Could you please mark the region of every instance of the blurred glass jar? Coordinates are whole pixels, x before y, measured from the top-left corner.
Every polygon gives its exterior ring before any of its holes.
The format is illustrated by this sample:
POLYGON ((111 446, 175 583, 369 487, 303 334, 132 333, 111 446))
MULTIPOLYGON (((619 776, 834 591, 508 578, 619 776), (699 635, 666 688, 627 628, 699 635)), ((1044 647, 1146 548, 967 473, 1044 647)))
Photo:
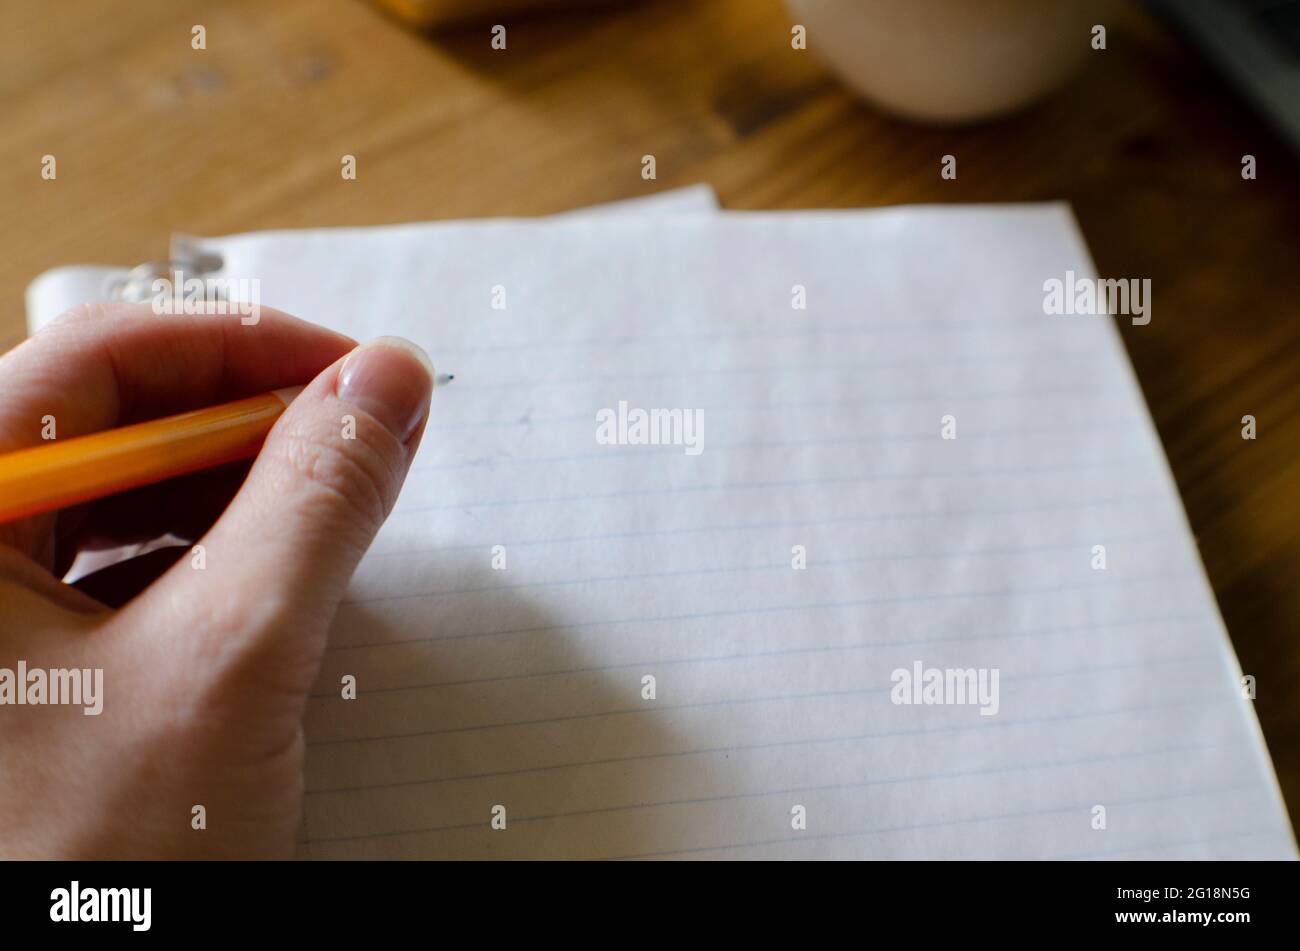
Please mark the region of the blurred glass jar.
POLYGON ((946 123, 979 120, 1011 112, 1047 94, 1071 74, 1092 49, 1092 29, 1110 9, 1109 3, 1092 0, 785 0, 795 22, 806 27, 808 49, 821 57, 853 91, 884 108, 909 118, 946 123))

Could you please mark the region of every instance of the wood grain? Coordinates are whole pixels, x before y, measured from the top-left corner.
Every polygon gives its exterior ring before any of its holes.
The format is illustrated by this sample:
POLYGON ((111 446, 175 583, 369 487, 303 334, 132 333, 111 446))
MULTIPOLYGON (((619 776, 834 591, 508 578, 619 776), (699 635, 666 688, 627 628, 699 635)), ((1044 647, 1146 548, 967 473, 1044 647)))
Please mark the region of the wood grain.
POLYGON ((1092 57, 1083 73, 1043 105, 1000 123, 957 129, 915 127, 883 116, 850 97, 809 54, 790 50, 785 12, 775 0, 644 0, 609 9, 509 18, 509 51, 492 51, 485 24, 432 35, 410 32, 360 0, 201 3, 194 0, 140 0, 127 4, 66 0, 57 4, 8 4, 0 48, 0 214, 0 344, 9 347, 23 336, 22 288, 42 269, 73 262, 133 263, 163 254, 171 230, 216 234, 264 228, 362 224, 468 216, 545 213, 699 181, 710 181, 731 208, 851 207, 910 202, 973 202, 1066 199, 1072 203, 1103 275, 1153 279, 1154 320, 1123 331, 1243 667, 1259 679, 1258 711, 1294 820, 1300 820, 1300 354, 1300 199, 1296 158, 1177 37, 1130 6, 1109 25, 1109 49, 1092 57), (945 152, 959 157, 959 178, 942 182, 937 165, 945 152), (345 152, 358 156, 358 181, 342 181, 338 163, 345 152), (1249 412, 1260 421, 1257 441, 1240 439, 1240 417, 1249 412), (1258 157, 1259 179, 1242 181, 1239 163, 1246 152, 1258 157), (40 160, 47 152, 58 157, 58 180, 41 181, 40 160), (640 156, 657 155, 658 181, 640 180, 640 156), (207 51, 190 49, 190 27, 207 27, 207 51))

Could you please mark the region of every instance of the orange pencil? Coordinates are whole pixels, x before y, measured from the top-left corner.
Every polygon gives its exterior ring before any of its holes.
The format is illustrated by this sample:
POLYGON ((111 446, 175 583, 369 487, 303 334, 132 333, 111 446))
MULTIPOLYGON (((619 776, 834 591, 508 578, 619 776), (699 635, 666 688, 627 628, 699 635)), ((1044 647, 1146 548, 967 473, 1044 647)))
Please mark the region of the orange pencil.
POLYGON ((68 506, 256 455, 276 419, 302 388, 294 387, 211 407, 89 435, 49 443, 0 455, 0 523, 68 506))
MULTIPOLYGON (((274 423, 303 387, 291 387, 233 402, 80 437, 53 442, 0 455, 0 523, 84 502, 256 455, 274 423)), ((436 375, 434 384, 441 387, 455 378, 450 374, 436 375)))

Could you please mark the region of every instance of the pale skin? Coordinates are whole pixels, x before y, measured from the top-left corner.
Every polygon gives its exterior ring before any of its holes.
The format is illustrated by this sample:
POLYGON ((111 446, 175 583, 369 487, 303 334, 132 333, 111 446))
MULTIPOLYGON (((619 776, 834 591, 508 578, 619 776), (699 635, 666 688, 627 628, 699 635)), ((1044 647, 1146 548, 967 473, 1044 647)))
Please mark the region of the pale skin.
POLYGON ((357 348, 356 341, 263 307, 259 323, 246 327, 234 316, 154 316, 147 305, 82 307, 0 358, 0 453, 41 443, 42 419, 54 416, 59 440, 302 383, 307 387, 279 419, 254 464, 202 473, 68 510, 0 526, 0 668, 103 668, 103 713, 87 717, 80 706, 0 706, 0 858, 120 858, 291 857, 299 833, 303 788, 303 715, 336 609, 357 564, 396 500, 428 415, 431 381, 426 358, 391 341, 357 348), (187 547, 121 564, 74 586, 60 581, 77 552, 156 537, 169 531, 204 547, 203 570, 196 569, 187 547), (344 416, 354 416, 356 439, 343 439, 344 416), (194 806, 204 807, 207 829, 194 829, 194 806))

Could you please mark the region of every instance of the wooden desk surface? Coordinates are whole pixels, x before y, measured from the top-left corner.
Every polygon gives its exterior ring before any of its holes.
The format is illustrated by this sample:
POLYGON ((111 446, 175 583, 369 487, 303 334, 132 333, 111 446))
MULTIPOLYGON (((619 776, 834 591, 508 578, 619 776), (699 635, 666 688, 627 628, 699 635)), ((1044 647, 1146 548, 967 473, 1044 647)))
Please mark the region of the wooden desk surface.
POLYGON ((358 0, 202 3, 195 0, 144 0, 107 7, 93 0, 9 6, 0 45, 0 215, 0 349, 22 338, 24 285, 45 267, 78 262, 129 264, 163 255, 171 230, 216 234, 246 230, 548 212, 705 180, 730 208, 852 207, 904 203, 1067 199, 1073 204, 1102 275, 1153 279, 1154 319, 1147 327, 1120 325, 1167 451, 1243 669, 1259 678, 1257 708, 1295 823, 1300 824, 1300 295, 1300 162, 1176 36, 1131 7, 1111 20, 1108 51, 1093 54, 1084 72, 1046 104, 1006 122, 959 130, 917 128, 881 115, 848 95, 809 54, 790 51, 787 18, 777 0, 654 0, 598 12, 509 19, 509 52, 490 51, 486 25, 428 37, 409 32, 358 0), (959 156, 959 180, 942 182, 936 170, 943 153, 959 156), (189 30, 197 22, 207 28, 207 51, 191 51, 189 30), (640 157, 657 155, 658 181, 641 181, 640 157), (357 155, 358 180, 340 179, 340 156, 357 155), (58 180, 40 180, 41 156, 57 156, 58 180), (1258 156, 1258 181, 1241 180, 1244 153, 1258 156), (1258 417, 1258 440, 1239 438, 1244 413, 1258 417))

